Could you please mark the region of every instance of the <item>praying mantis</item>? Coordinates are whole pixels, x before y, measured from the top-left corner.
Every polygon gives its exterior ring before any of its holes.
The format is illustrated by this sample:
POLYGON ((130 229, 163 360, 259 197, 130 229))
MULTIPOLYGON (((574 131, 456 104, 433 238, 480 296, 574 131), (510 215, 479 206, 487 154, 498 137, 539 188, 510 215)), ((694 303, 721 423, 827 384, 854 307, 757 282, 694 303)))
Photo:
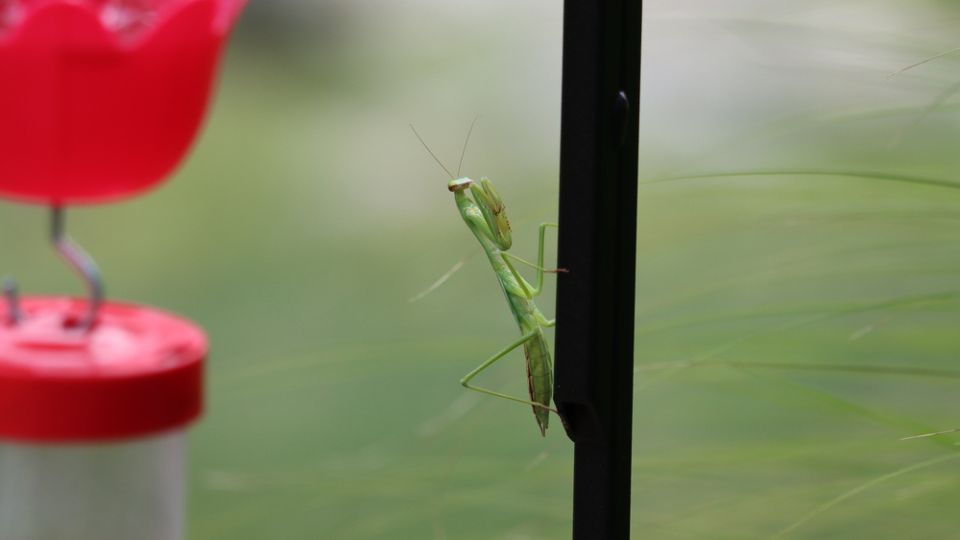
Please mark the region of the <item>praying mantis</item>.
MULTIPOLYGON (((503 201, 490 180, 482 177, 479 183, 467 177, 452 174, 433 153, 411 124, 411 129, 430 154, 451 178, 447 186, 452 193, 460 215, 481 246, 489 261, 522 336, 486 360, 459 381, 466 388, 488 395, 531 406, 541 435, 546 436, 550 412, 558 413, 550 405, 553 392, 553 370, 551 352, 543 330, 555 326, 555 319, 547 319, 533 301, 543 290, 544 273, 567 272, 563 269, 546 270, 543 265, 546 228, 557 227, 553 222, 539 225, 539 241, 537 263, 531 263, 508 252, 512 245, 511 229, 503 201), (522 345, 525 354, 529 399, 514 396, 470 384, 474 378, 522 345), (536 286, 532 285, 519 274, 512 260, 536 269, 536 286)), ((464 152, 473 128, 472 124, 464 146, 464 152)), ((464 162, 462 152, 460 166, 464 162)))

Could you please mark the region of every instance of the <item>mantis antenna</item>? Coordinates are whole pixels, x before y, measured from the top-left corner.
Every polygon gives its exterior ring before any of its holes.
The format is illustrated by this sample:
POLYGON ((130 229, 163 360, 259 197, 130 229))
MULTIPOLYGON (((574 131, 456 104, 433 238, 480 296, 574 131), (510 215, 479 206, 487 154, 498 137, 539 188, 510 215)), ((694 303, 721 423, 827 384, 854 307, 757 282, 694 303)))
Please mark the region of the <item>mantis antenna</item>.
POLYGON ((415 136, 416 136, 423 146, 436 162, 446 173, 452 179, 456 178, 450 172, 440 159, 436 156, 416 130, 412 123, 409 125, 415 136))
POLYGON ((467 148, 472 132, 476 123, 480 116, 478 115, 474 117, 468 130, 462 150, 458 166, 457 173, 457 177, 459 177, 461 173, 462 166, 467 148))
MULTIPOLYGON (((479 252, 474 252, 453 265, 454 266, 423 291, 408 299, 409 303, 417 302, 428 295, 441 286, 453 275, 459 271, 467 261, 479 252)), ((476 115, 470 125, 462 149, 457 171, 457 177, 460 176, 465 155, 471 135, 475 125, 480 115, 476 115)), ((426 150, 451 178, 455 178, 431 150, 416 130, 411 122, 410 127, 426 150)))
POLYGON ((414 134, 423 146, 435 161, 451 179, 455 179, 460 176, 464 159, 473 129, 479 118, 479 115, 476 115, 470 125, 462 149, 456 176, 452 175, 450 171, 434 153, 417 131, 412 123, 409 125, 414 134))

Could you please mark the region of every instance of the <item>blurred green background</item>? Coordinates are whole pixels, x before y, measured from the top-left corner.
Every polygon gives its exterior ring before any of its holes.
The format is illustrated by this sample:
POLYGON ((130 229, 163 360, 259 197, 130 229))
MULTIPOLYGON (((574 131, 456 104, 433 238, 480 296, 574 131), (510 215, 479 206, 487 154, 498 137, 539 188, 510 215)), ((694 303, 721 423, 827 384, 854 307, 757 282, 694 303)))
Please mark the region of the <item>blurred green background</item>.
MULTIPOLYGON (((161 190, 127 203, 70 212, 70 232, 100 261, 111 297, 159 306, 200 322, 211 334, 208 413, 191 434, 190 539, 550 539, 570 536, 572 447, 557 423, 542 440, 528 408, 464 392, 457 379, 518 335, 505 304, 445 188, 446 178, 408 130, 412 121, 442 160, 455 164, 467 126, 479 114, 463 173, 493 178, 509 206, 519 255, 534 255, 536 223, 556 218, 562 5, 560 1, 253 0, 235 34, 206 129, 182 169, 161 190), (465 257, 464 267, 425 299, 409 301, 465 257)), ((901 441, 902 437, 958 427, 960 319, 960 190, 913 183, 826 175, 768 175, 646 183, 640 188, 633 528, 635 538, 939 539, 960 537, 957 435, 901 441)), ((960 8, 948 1, 646 1, 641 148, 641 180, 730 171, 860 170, 954 179, 960 157, 956 147, 960 55, 950 55, 892 76, 900 68, 959 46, 960 8)), ((80 285, 46 245, 46 213, 5 203, 0 214, 1 270, 17 275, 26 293, 81 293, 80 285)), ((486 376, 487 385, 522 394, 525 382, 519 357, 486 376)), ((546 293, 540 307, 552 314, 552 296, 546 293)))

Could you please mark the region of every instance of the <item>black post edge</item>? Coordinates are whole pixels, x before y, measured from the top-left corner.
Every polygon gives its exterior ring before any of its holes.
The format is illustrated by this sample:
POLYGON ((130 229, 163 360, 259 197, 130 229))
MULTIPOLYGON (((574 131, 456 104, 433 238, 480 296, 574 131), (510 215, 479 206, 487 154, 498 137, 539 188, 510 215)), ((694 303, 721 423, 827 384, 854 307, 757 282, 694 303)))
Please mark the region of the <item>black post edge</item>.
POLYGON ((555 399, 569 437, 575 442, 574 501, 574 539, 629 539, 636 248, 636 226, 640 67, 641 0, 566 0, 564 17, 558 265, 570 272, 558 276, 555 399))

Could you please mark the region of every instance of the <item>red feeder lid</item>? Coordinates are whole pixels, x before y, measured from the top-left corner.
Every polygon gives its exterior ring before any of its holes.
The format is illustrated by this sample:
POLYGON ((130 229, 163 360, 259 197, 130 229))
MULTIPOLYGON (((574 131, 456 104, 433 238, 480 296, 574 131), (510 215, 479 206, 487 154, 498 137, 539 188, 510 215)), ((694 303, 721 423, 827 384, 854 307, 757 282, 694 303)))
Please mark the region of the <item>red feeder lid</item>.
POLYGON ((23 319, 15 325, 0 322, 0 439, 40 443, 101 441, 151 435, 185 426, 199 416, 202 408, 202 366, 207 350, 206 337, 198 327, 189 322, 163 312, 138 306, 107 303, 101 307, 97 324, 90 332, 70 328, 85 315, 85 300, 62 298, 25 298, 22 302, 23 319))

